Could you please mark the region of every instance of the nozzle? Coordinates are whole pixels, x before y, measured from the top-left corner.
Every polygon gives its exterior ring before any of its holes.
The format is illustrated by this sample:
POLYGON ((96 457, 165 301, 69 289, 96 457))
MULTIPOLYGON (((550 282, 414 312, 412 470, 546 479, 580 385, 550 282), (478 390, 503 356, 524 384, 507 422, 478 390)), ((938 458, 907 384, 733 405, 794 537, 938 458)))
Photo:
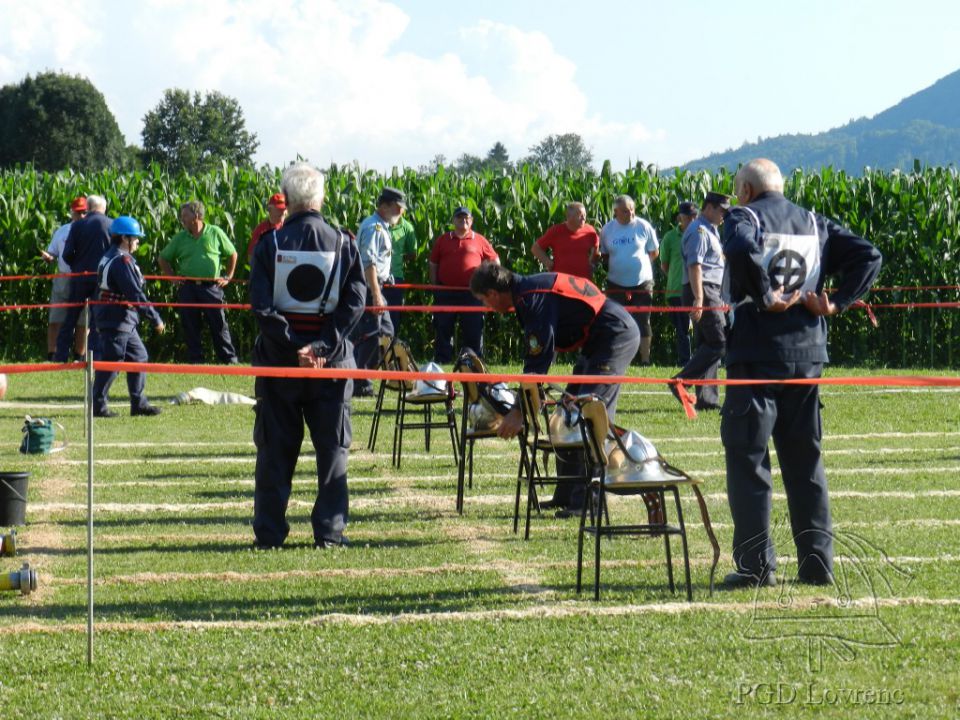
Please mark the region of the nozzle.
POLYGON ((10 573, 6 575, 0 575, 0 591, 4 590, 15 591, 19 590, 22 596, 26 596, 37 589, 37 579, 36 572, 30 568, 30 564, 25 562, 20 571, 10 573))

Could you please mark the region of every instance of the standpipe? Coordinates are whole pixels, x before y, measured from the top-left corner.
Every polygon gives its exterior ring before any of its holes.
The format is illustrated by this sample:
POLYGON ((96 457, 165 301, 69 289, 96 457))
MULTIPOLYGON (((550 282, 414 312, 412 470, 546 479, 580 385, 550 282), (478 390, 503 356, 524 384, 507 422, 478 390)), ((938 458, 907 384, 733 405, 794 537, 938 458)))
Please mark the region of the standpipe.
POLYGON ((0 534, 0 556, 15 557, 17 548, 16 545, 16 529, 11 529, 7 535, 0 534))

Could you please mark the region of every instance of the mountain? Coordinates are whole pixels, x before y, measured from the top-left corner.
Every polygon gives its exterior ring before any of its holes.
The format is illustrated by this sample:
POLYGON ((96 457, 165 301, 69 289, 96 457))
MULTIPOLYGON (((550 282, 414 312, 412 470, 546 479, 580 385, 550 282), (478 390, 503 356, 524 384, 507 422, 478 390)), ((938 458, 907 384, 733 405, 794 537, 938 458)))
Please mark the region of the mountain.
POLYGON ((873 117, 855 120, 841 127, 817 134, 783 135, 744 145, 737 149, 713 154, 686 164, 682 168, 692 170, 727 168, 732 170, 754 157, 768 157, 774 160, 785 173, 797 168, 814 169, 829 165, 857 175, 866 167, 909 170, 913 169, 915 159, 927 166, 960 165, 960 69, 873 117))

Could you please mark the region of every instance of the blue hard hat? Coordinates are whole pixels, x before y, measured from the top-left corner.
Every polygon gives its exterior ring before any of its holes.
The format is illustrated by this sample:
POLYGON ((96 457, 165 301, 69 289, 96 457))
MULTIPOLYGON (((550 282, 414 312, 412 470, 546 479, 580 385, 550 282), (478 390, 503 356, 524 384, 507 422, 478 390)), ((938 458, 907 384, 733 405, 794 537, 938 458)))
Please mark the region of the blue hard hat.
POLYGON ((112 221, 110 228, 110 234, 123 236, 146 237, 139 222, 134 218, 130 216, 120 216, 112 221))

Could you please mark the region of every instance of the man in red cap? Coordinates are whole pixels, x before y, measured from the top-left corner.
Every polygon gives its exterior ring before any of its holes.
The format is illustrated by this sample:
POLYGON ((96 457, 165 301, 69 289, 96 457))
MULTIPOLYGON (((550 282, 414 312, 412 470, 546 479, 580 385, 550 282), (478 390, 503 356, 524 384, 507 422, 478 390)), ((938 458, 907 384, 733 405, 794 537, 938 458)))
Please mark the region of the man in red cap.
MULTIPOLYGON (((47 262, 57 261, 59 274, 67 274, 71 272, 71 267, 62 257, 65 243, 73 223, 87 215, 87 198, 79 195, 70 203, 70 222, 62 225, 56 230, 46 249, 41 251, 42 258, 47 262)), ((57 337, 68 310, 62 307, 50 307, 49 312, 47 343, 47 359, 52 361, 56 350, 57 337)), ((58 277, 53 279, 50 303, 56 304, 69 302, 70 284, 70 277, 58 277)), ((76 356, 82 356, 84 351, 85 320, 81 314, 77 322, 74 338, 74 351, 76 356)))
POLYGON ((248 257, 248 261, 252 259, 253 253, 257 244, 263 235, 278 229, 282 226, 286 213, 286 197, 281 193, 276 193, 270 197, 266 206, 268 218, 255 227, 251 235, 250 241, 247 248, 248 257))

